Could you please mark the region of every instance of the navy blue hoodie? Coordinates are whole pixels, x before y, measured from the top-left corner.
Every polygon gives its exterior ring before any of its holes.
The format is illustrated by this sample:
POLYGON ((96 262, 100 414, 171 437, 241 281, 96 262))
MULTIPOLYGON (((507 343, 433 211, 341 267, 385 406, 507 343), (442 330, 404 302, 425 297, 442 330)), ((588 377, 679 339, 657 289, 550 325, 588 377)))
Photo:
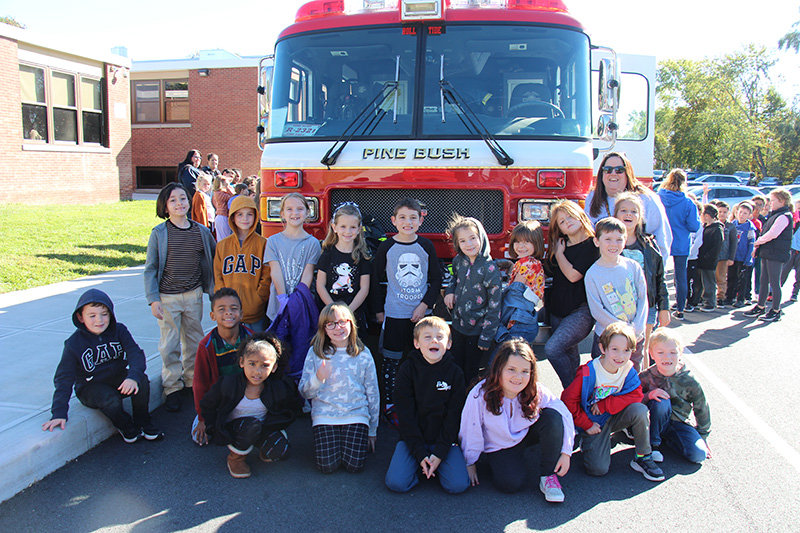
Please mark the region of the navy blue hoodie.
POLYGON ((89 382, 104 382, 109 380, 123 372, 127 372, 127 377, 140 384, 147 378, 145 373, 146 363, 144 352, 137 344, 125 326, 117 322, 114 315, 113 303, 107 294, 97 289, 90 289, 81 296, 72 315, 73 322, 77 329, 65 342, 63 353, 54 378, 55 390, 51 410, 53 419, 59 418, 66 419, 73 386, 78 390, 89 382), (79 321, 78 314, 84 306, 91 303, 107 306, 110 312, 110 322, 104 332, 98 335, 89 332, 85 325, 79 321))

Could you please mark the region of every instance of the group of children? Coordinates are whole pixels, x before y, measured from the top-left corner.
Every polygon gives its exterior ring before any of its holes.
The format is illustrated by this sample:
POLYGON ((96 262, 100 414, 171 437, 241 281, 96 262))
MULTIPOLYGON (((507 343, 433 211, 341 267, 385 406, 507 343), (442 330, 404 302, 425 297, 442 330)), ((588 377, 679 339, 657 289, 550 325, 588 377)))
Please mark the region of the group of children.
MULTIPOLYGON (((696 203, 703 224, 691 237, 691 248, 687 271, 689 291, 685 311, 699 310, 705 313, 727 308, 742 308, 752 303, 754 266, 756 270, 756 306, 744 313, 744 317, 760 317, 765 321, 778 321, 781 317, 781 288, 794 266, 791 260, 794 252, 800 253, 800 242, 796 230, 800 225, 793 215, 794 208, 788 191, 779 187, 770 192, 768 200, 758 196, 752 201, 743 201, 731 208, 725 201, 715 200, 705 204, 696 203), (767 312, 765 303, 771 301, 771 309, 767 312)), ((800 276, 793 287, 789 301, 796 301, 800 287, 800 276)), ((685 314, 676 308, 672 315, 682 320, 685 314)))
MULTIPOLYGON (((288 457, 287 427, 304 407, 310 409, 317 467, 328 474, 341 466, 353 472, 363 469, 367 452, 375 447, 382 398, 386 420, 397 427, 401 437, 385 480, 391 490, 408 491, 423 477, 438 477, 447 492, 461 492, 478 483, 477 461, 486 462, 499 489, 514 492, 524 485, 523 449, 536 443, 542 447, 540 488, 548 501, 564 501, 558 478, 568 472, 573 449, 580 445, 588 473, 602 476, 608 468, 612 434, 629 427, 637 449, 631 466, 652 481, 664 479, 649 444, 684 442, 672 433, 683 435, 689 410, 709 421, 699 385, 696 399, 676 398, 653 436, 647 408, 673 399, 673 375, 680 371, 680 341, 663 328, 648 336, 647 325, 668 308, 661 257, 642 229, 642 207, 636 196, 617 198, 615 215, 592 226, 578 204, 566 200, 553 206, 550 227, 550 252, 546 260, 541 226, 535 222, 519 223, 511 234, 509 253, 516 260, 504 289, 499 268, 490 256, 487 236, 479 220, 454 216, 449 231, 456 253, 443 303, 452 310, 452 326, 429 314, 441 291, 441 271, 432 241, 416 234, 424 218, 420 203, 410 198, 396 204, 391 220, 398 233, 382 242, 371 259, 363 238, 360 211, 353 203, 337 206, 323 246, 303 229, 310 208, 301 193, 286 194, 279 207, 285 230, 266 239, 254 232, 257 212, 253 199, 242 195, 231 203, 228 219, 233 234, 216 244, 208 228, 188 218, 189 199, 182 185, 170 184, 158 195, 157 214, 167 220, 152 230, 144 276, 148 303, 161 328, 162 380, 167 411, 180 410, 182 393, 190 392, 197 412, 191 434, 195 442, 228 445, 227 470, 236 478, 251 475, 245 458, 255 448, 265 463, 288 457), (532 345, 538 332, 538 314, 546 301, 554 331, 544 348, 565 388, 561 400, 538 381, 532 345), (367 295, 382 327, 382 391, 372 354, 359 337, 364 328, 367 295), (642 372, 663 378, 643 393, 639 379, 646 337, 657 365, 642 372), (211 294, 211 317, 218 325, 201 340, 202 292, 211 294), (577 345, 594 328, 593 360, 581 367, 577 345), (287 353, 282 332, 311 327, 311 334, 287 353), (554 277, 552 289, 544 290, 545 271, 554 277), (310 294, 316 268, 317 303, 310 294), (655 353, 674 358, 660 365, 655 353)), ((160 437, 139 407, 131 421, 108 409, 122 412, 121 398, 145 389, 147 380, 137 363, 107 378, 99 372, 111 359, 118 365, 137 357, 137 347, 130 343, 89 363, 66 349, 57 376, 52 419, 44 428, 64 427, 68 394, 74 383, 78 399, 86 404, 82 379, 114 386, 114 401, 100 407, 129 442, 160 437)), ((76 325, 84 323, 84 310, 98 307, 112 317, 103 328, 83 327, 96 337, 80 340, 87 345, 105 343, 110 321, 116 334, 125 329, 114 322, 110 301, 93 297, 75 310, 76 325)), ((709 425, 699 424, 697 431, 704 439, 709 425)))

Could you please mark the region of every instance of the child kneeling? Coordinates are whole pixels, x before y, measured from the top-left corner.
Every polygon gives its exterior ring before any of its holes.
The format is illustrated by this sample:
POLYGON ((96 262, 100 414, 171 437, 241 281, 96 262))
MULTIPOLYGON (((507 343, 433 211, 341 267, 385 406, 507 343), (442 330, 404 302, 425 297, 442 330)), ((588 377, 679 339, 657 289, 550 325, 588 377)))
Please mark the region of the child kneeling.
POLYGON ((202 416, 206 424, 206 432, 213 444, 227 445, 230 453, 227 458, 228 471, 235 478, 248 478, 251 472, 246 460, 248 454, 257 446, 262 462, 270 462, 287 459, 289 455, 289 443, 285 430, 294 420, 294 409, 299 406, 297 391, 292 379, 283 374, 283 350, 279 339, 272 334, 262 333, 254 335, 241 344, 237 352, 239 364, 244 372, 225 376, 215 383, 200 402, 202 416))
POLYGON ((683 346, 679 338, 670 330, 660 327, 651 335, 649 353, 655 364, 639 374, 646 404, 650 413, 650 437, 653 459, 657 462, 663 462, 663 455, 658 447, 664 442, 691 462, 699 463, 712 456, 707 441, 711 426, 710 411, 700 384, 682 362, 683 346), (690 416, 693 411, 696 425, 691 424, 690 416))
POLYGON ((512 493, 521 489, 526 477, 524 454, 526 448, 535 444, 541 444, 540 477, 539 487, 548 502, 563 502, 564 496, 557 476, 564 476, 569 469, 574 437, 574 429, 572 417, 564 404, 538 381, 534 352, 530 345, 520 339, 513 339, 500 344, 487 378, 476 385, 468 394, 461 420, 460 439, 472 486, 479 484, 476 463, 481 456, 488 462, 495 486, 503 492, 512 493))
POLYGON ((421 319, 414 328, 414 348, 407 360, 400 366, 394 392, 395 407, 397 412, 401 439, 397 445, 385 478, 386 486, 395 492, 407 492, 419 483, 420 473, 428 479, 437 476, 442 487, 446 492, 456 494, 465 491, 470 484, 462 452, 457 443, 460 418, 466 395, 464 374, 447 350, 451 347, 450 330, 443 318, 431 316, 421 319))
POLYGON ((572 413, 576 426, 581 429, 582 440, 580 445, 586 470, 589 475, 602 476, 608 472, 611 460, 611 437, 613 433, 627 429, 632 433, 636 448, 635 457, 630 464, 633 469, 643 474, 646 479, 653 481, 664 481, 664 474, 652 459, 649 433, 648 410, 641 402, 643 397, 641 383, 630 359, 637 344, 635 332, 631 326, 623 322, 614 322, 605 328, 599 339, 600 357, 590 361, 578 369, 575 380, 562 392, 562 399, 572 413))
POLYGON ((149 411, 149 380, 145 372, 146 364, 144 353, 123 324, 117 322, 114 314, 113 303, 106 293, 97 289, 90 289, 81 296, 72 317, 77 330, 65 341, 63 353, 54 378, 55 390, 52 405, 52 419, 44 424, 42 429, 51 431, 57 427, 65 430, 70 397, 73 386, 78 400, 87 407, 99 410, 109 418, 126 443, 134 443, 141 435, 147 440, 155 440, 164 436, 152 423, 149 411), (130 396, 132 403, 133 418, 123 410, 123 398, 130 396))
POLYGON ((374 452, 379 418, 380 400, 376 370, 372 355, 358 337, 353 314, 349 307, 341 302, 334 302, 325 306, 320 313, 317 332, 307 353, 299 386, 301 395, 312 402, 311 414, 317 467, 324 473, 332 473, 342 465, 347 471, 355 473, 363 469, 368 449, 374 452))

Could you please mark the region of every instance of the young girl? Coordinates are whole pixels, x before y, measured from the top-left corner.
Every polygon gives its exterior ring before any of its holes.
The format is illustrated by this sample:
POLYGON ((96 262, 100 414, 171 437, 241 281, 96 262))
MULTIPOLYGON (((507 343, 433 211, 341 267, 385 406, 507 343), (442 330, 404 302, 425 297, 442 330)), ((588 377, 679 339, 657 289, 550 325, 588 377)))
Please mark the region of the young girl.
POLYGON ((282 198, 280 206, 280 215, 285 226, 283 231, 268 238, 263 261, 270 265, 272 282, 270 289, 270 297, 267 309, 267 316, 272 321, 285 306, 291 294, 300 282, 310 289, 313 278, 314 268, 321 254, 320 242, 304 230, 303 226, 308 215, 309 204, 303 195, 295 192, 287 194, 282 198))
POLYGON ((190 388, 193 380, 195 355, 200 341, 203 337, 201 322, 203 313, 202 293, 212 294, 214 290, 213 273, 214 240, 209 229, 187 218, 191 205, 185 187, 174 182, 164 187, 158 195, 156 206, 158 217, 167 220, 153 229, 149 238, 144 273, 144 282, 147 301, 160 327, 159 351, 162 357, 162 386, 166 395, 165 410, 172 412, 180 410, 181 401, 179 392, 185 388, 190 388))
POLYGON ((549 249, 546 263, 552 274, 552 286, 547 292, 546 308, 550 314, 551 334, 544 348, 547 357, 565 389, 572 382, 580 363, 579 343, 593 330, 595 323, 588 306, 584 281, 584 274, 599 257, 599 251, 593 242, 594 230, 585 212, 573 201, 565 200, 555 204, 551 209, 549 228, 549 249))
POLYGON ((362 306, 369 292, 371 268, 370 259, 365 240, 362 235, 362 217, 358 206, 350 201, 338 206, 334 212, 328 232, 322 244, 322 252, 317 263, 317 273, 316 288, 319 299, 323 306, 338 301, 346 303, 354 314, 360 334, 366 327, 366 314, 362 306))
POLYGON ((544 254, 544 240, 541 225, 535 221, 526 221, 518 224, 512 231, 508 249, 510 257, 517 260, 508 276, 509 284, 504 292, 501 323, 497 336, 497 341, 503 341, 515 336, 520 336, 532 344, 535 340, 539 330, 537 307, 541 307, 544 291, 545 276, 541 260, 544 254))
POLYGON ((525 480, 526 472, 524 449, 534 444, 541 444, 540 477, 539 487, 548 502, 563 502, 564 496, 557 476, 564 476, 569 469, 573 447, 574 429, 572 416, 564 404, 537 380, 536 360, 532 348, 523 339, 512 339, 501 344, 493 361, 489 375, 469 392, 462 414, 460 440, 472 486, 479 484, 476 464, 481 455, 491 469, 493 482, 500 491, 511 493, 519 491, 525 480))
POLYGON ((294 381, 283 375, 282 345, 276 336, 266 333, 257 333, 241 344, 237 353, 239 365, 244 372, 224 376, 213 386, 200 402, 201 412, 206 424, 206 432, 212 442, 218 445, 227 445, 230 453, 227 458, 228 471, 235 478, 246 478, 252 474, 246 461, 247 455, 257 446, 262 462, 271 462, 289 458, 289 443, 285 430, 294 420, 293 410, 297 403, 297 396, 294 381))
POLYGON ((348 472, 357 472, 363 469, 367 450, 375 451, 376 435, 379 419, 380 400, 376 370, 372 355, 358 338, 353 315, 349 308, 341 303, 333 303, 325 306, 320 315, 317 333, 307 354, 299 386, 300 394, 305 398, 313 401, 311 413, 317 466, 323 473, 331 473, 343 465, 348 472))
MULTIPOLYGON (((641 201, 637 195, 630 193, 621 193, 616 199, 613 216, 623 222, 627 231, 627 240, 622 255, 638 262, 643 269, 647 285, 648 302, 649 310, 646 323, 645 342, 642 348, 643 353, 647 353, 647 342, 658 317, 658 325, 665 328, 670 322, 669 299, 665 281, 663 261, 653 238, 643 232, 643 209, 641 201)), ((640 354, 634 354, 631 360, 640 361, 640 354)), ((649 366, 645 361, 644 368, 649 366)), ((636 368, 637 372, 643 368, 636 368)))
POLYGON ((452 262, 453 275, 445 292, 444 303, 452 312, 452 353, 456 362, 464 370, 465 381, 468 385, 477 377, 483 358, 489 354, 494 345, 494 339, 500 324, 500 316, 502 295, 500 270, 490 256, 489 242, 482 224, 477 219, 455 216, 450 222, 447 233, 452 239, 456 255, 452 262))
POLYGON ((224 175, 214 178, 213 187, 212 203, 215 211, 214 225, 217 242, 232 234, 228 219, 229 214, 228 205, 228 200, 232 197, 234 192, 230 184, 229 178, 224 175))

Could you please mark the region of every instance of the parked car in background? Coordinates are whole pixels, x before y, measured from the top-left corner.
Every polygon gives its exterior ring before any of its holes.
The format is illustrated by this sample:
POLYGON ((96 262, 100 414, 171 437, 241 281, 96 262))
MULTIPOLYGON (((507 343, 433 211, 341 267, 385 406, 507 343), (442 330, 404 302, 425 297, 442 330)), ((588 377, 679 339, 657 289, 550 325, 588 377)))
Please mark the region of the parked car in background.
POLYGON ((757 187, 758 189, 762 195, 767 195, 769 192, 778 187, 775 185, 771 185, 769 186, 761 186, 757 187))
POLYGON ((666 174, 666 171, 662 170, 653 170, 653 182, 659 182, 663 180, 666 174))
POLYGON ((755 178, 755 174, 754 172, 742 171, 737 171, 733 173, 733 175, 739 178, 744 183, 746 183, 750 181, 750 179, 755 178))
POLYGON ((782 183, 780 179, 776 177, 765 177, 757 184, 760 186, 780 186, 782 183))
POLYGON ((794 184, 800 184, 800 176, 797 176, 793 182, 791 183, 794 184))
MULTIPOLYGON (((755 188, 742 185, 708 184, 708 200, 723 200, 732 205, 742 201, 752 199, 753 197, 761 195, 760 191, 755 188)), ((704 187, 700 186, 694 187, 689 187, 687 192, 693 194, 698 200, 702 201, 704 187)))
POLYGON ((695 184, 710 183, 721 183, 735 185, 741 185, 746 184, 741 179, 734 175, 712 174, 706 174, 694 180, 690 180, 687 184, 689 187, 695 184))

